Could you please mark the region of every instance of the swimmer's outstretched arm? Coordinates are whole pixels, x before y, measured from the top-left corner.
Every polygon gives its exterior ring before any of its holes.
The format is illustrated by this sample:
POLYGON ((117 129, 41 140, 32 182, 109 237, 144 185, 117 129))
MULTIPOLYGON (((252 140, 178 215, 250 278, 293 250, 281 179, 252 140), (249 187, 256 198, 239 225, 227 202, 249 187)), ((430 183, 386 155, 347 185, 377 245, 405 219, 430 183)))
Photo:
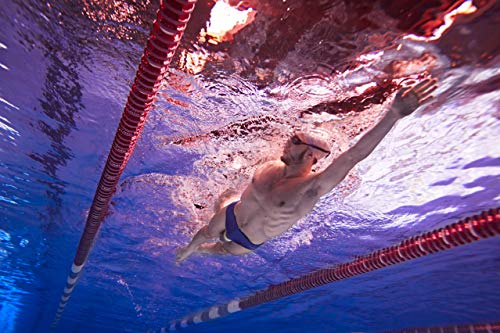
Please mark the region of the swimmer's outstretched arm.
POLYGON ((342 154, 329 166, 321 173, 314 178, 317 183, 318 194, 321 196, 329 192, 344 179, 350 170, 358 163, 367 157, 381 141, 398 120, 414 112, 420 106, 432 98, 431 94, 437 87, 437 79, 425 79, 420 83, 410 88, 401 89, 397 94, 391 107, 378 124, 376 125, 367 133, 351 148, 342 154))

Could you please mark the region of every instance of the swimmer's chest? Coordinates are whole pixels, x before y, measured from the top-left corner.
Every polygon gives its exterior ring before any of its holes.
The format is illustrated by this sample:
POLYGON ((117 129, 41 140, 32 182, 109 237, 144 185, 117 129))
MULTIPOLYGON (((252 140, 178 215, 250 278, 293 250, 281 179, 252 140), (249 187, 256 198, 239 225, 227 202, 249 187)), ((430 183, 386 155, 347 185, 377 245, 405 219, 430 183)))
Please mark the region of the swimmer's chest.
POLYGON ((272 164, 257 173, 252 181, 254 188, 261 200, 261 206, 272 209, 276 212, 282 211, 290 213, 293 211, 310 211, 318 199, 318 193, 312 186, 312 177, 299 177, 289 178, 283 177, 283 169, 280 165, 272 164))
POLYGON ((291 209, 298 210, 310 210, 317 200, 318 192, 313 189, 311 185, 311 181, 308 179, 287 179, 280 182, 276 183, 267 196, 268 202, 272 204, 272 206, 279 209, 281 208, 287 211, 291 209))

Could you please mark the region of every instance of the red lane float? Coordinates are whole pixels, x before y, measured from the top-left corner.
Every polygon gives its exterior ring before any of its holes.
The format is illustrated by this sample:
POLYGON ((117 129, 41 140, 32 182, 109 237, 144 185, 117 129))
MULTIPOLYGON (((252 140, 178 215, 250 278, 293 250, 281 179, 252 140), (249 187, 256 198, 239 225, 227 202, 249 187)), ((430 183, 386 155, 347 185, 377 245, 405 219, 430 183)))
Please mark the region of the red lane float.
POLYGON ((96 190, 74 260, 52 327, 54 330, 57 324, 87 259, 99 228, 107 213, 110 201, 120 177, 132 153, 139 136, 143 128, 149 111, 152 107, 159 89, 186 27, 197 0, 162 0, 138 69, 132 86, 102 174, 96 190))
POLYGON ((339 265, 333 268, 323 269, 309 274, 271 287, 252 296, 243 299, 239 305, 243 309, 274 300, 292 294, 322 285, 399 263, 458 246, 470 243, 480 239, 500 234, 500 209, 496 208, 460 221, 439 229, 406 239, 397 245, 379 250, 365 256, 359 257, 351 262, 339 265))
POLYGON ((500 333, 500 322, 495 322, 493 323, 472 324, 458 325, 447 326, 437 327, 418 327, 395 331, 385 331, 381 333, 500 333))

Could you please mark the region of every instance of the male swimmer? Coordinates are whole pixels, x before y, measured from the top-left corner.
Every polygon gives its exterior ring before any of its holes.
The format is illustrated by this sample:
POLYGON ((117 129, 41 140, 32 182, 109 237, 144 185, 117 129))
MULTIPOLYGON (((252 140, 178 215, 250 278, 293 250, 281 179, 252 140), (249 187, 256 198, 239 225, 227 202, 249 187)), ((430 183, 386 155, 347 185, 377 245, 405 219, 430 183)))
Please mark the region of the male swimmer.
POLYGON ((280 160, 268 162, 257 169, 251 182, 244 191, 240 200, 220 208, 211 219, 207 226, 201 227, 188 246, 178 249, 176 259, 179 263, 195 252, 215 254, 227 254, 240 255, 253 251, 265 242, 283 233, 291 227, 300 219, 310 212, 321 197, 334 189, 346 176, 351 169, 370 154, 391 129, 398 120, 412 113, 420 106, 431 98, 431 94, 437 87, 437 79, 425 79, 414 87, 401 89, 397 94, 389 110, 378 123, 351 148, 339 156, 323 172, 311 173, 312 166, 320 159, 330 155, 329 146, 322 138, 309 133, 296 133, 286 143, 280 160), (217 243, 205 244, 203 244, 218 239, 217 243))

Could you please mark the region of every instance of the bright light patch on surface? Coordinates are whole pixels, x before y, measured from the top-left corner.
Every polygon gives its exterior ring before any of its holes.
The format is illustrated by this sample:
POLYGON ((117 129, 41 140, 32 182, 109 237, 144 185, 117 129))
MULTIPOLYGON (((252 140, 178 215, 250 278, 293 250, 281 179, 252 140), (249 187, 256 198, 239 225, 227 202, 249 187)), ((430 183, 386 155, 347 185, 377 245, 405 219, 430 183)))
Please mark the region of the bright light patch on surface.
MULTIPOLYGON (((244 27, 253 21, 256 12, 251 8, 242 11, 237 8, 230 5, 225 1, 217 1, 212 10, 210 16, 210 20, 206 29, 202 29, 199 38, 199 42, 206 42, 217 45, 218 43, 232 40, 234 35, 244 27)), ((203 50, 196 50, 189 52, 183 51, 181 59, 181 66, 193 74, 197 74, 203 70, 207 61, 209 54, 203 50)))
POLYGON ((480 81, 485 81, 500 74, 500 67, 496 68, 494 68, 486 69, 476 74, 473 74, 469 75, 464 83, 468 84, 472 84, 482 82, 480 81))
POLYGON ((7 66, 1 63, 0 62, 0 67, 6 70, 10 70, 7 66))
POLYGON ((452 11, 444 16, 444 24, 434 30, 432 36, 427 37, 411 34, 402 38, 418 41, 433 41, 439 39, 443 34, 453 24, 455 20, 458 15, 466 15, 471 14, 477 11, 477 7, 474 6, 471 0, 466 1, 456 9, 452 11))
POLYGON ((433 211, 433 214, 449 214, 454 213, 458 211, 458 208, 453 206, 449 207, 447 207, 433 211))
POLYGON ((17 205, 17 202, 14 201, 6 197, 0 195, 0 201, 1 201, 11 204, 17 205))
POLYGON ((82 0, 82 14, 97 24, 97 31, 104 31, 113 33, 117 38, 129 40, 132 39, 133 26, 140 25, 143 23, 139 14, 151 1, 118 1, 114 0, 110 1, 86 0, 82 0))
MULTIPOLYGON (((2 102, 13 108, 17 110, 19 110, 19 108, 13 104, 4 99, 0 97, 0 102, 2 102)), ((1 118, 4 120, 7 120, 3 118, 1 118)))
POLYGON ((242 158, 237 157, 233 162, 233 168, 236 169, 241 169, 244 163, 245 162, 240 159, 242 158))
POLYGON ((203 70, 207 61, 208 55, 204 52, 199 51, 189 52, 183 49, 181 59, 181 67, 187 69, 192 74, 197 74, 203 70))
POLYGON ((7 123, 11 123, 8 120, 0 116, 0 129, 6 130, 8 132, 17 136, 19 136, 19 132, 13 128, 7 125, 7 123))
POLYGON ((383 54, 384 56, 384 51, 382 50, 380 51, 374 52, 360 55, 356 59, 357 66, 355 68, 347 70, 341 74, 345 77, 357 71, 361 68, 367 67, 376 62, 382 59, 383 54))
POLYGON ((0 49, 7 49, 7 46, 5 44, 1 43, 0 44, 0 49))
POLYGON ((11 239, 11 237, 9 233, 1 229, 0 230, 0 240, 3 241, 10 241, 11 239))
POLYGON ((294 89, 303 94, 307 94, 310 99, 313 96, 327 96, 331 95, 332 91, 327 84, 328 82, 322 78, 317 79, 296 80, 294 83, 294 89))
POLYGON ((384 53, 384 51, 378 51, 376 52, 365 54, 360 55, 357 59, 360 62, 368 62, 370 63, 376 60, 380 60, 384 53))
POLYGON ((370 88, 375 87, 378 85, 374 82, 372 82, 370 83, 364 84, 360 86, 354 88, 357 94, 362 94, 367 90, 370 88))
POLYGON ((232 39, 232 36, 253 20, 255 12, 251 7, 243 11, 231 6, 226 1, 218 1, 212 9, 210 20, 206 32, 202 33, 202 38, 204 34, 210 37, 209 42, 215 44, 232 39))

